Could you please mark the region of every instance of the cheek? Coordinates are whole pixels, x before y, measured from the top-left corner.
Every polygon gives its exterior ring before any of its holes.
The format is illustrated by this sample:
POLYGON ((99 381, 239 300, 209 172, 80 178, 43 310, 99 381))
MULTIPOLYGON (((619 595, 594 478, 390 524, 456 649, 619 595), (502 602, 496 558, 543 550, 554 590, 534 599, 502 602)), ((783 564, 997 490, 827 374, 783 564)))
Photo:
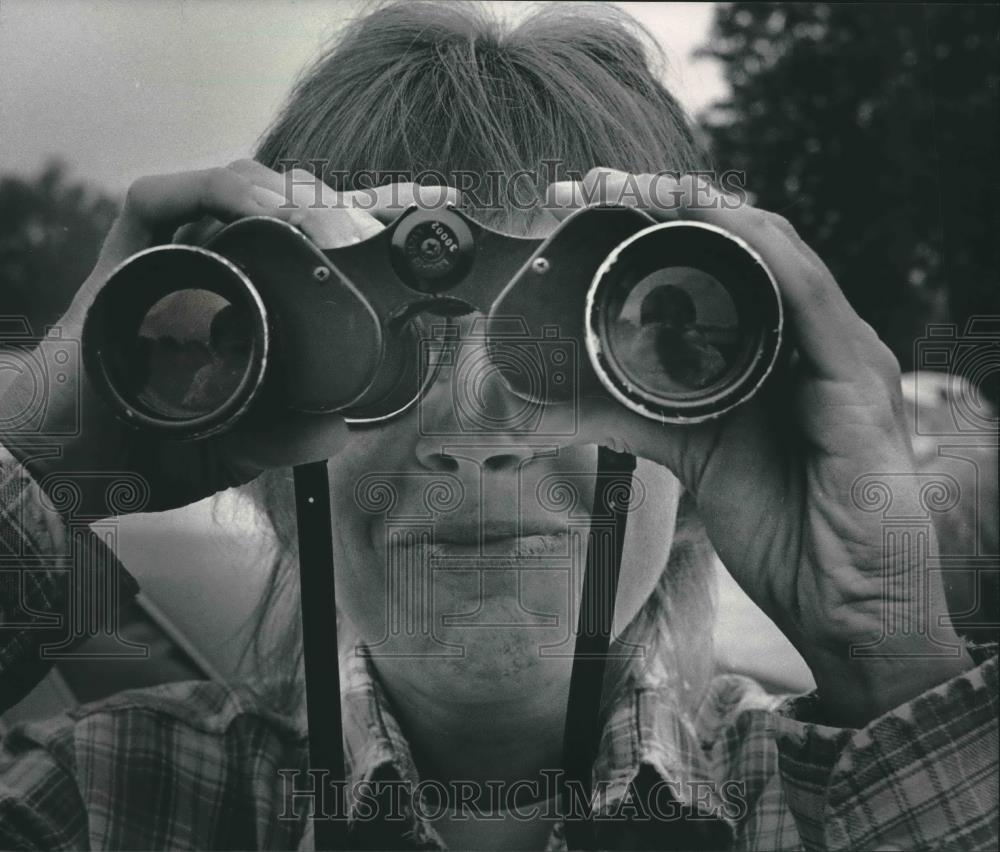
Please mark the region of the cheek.
POLYGON ((638 459, 634 479, 643 499, 629 515, 615 615, 615 632, 620 633, 639 610, 657 584, 667 563, 671 547, 681 491, 680 483, 665 467, 643 459, 638 459))
POLYGON ((333 537, 333 544, 338 610, 349 621, 355 632, 366 638, 381 635, 385 624, 385 587, 384 567, 375 553, 371 535, 371 524, 375 516, 371 506, 386 495, 366 485, 383 472, 403 469, 407 451, 412 456, 412 428, 409 439, 389 427, 355 432, 337 455, 328 460, 333 537))

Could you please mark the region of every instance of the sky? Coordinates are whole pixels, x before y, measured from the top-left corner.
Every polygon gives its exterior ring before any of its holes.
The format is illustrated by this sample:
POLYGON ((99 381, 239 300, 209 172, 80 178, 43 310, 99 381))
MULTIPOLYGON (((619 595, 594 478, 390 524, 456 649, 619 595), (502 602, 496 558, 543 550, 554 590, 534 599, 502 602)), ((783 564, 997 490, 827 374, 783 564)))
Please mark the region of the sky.
MULTIPOLYGON (((13 0, 0 0, 0 172, 35 173, 50 156, 60 156, 72 166, 74 175, 118 194, 140 175, 222 165, 250 153, 302 68, 360 5, 356 0, 13 0)), ((725 84, 713 60, 692 60, 691 52, 707 35, 713 11, 712 3, 619 3, 643 22, 663 45, 670 63, 665 82, 692 113, 725 94, 725 84)), ((505 14, 521 14, 523 3, 493 3, 505 14)))

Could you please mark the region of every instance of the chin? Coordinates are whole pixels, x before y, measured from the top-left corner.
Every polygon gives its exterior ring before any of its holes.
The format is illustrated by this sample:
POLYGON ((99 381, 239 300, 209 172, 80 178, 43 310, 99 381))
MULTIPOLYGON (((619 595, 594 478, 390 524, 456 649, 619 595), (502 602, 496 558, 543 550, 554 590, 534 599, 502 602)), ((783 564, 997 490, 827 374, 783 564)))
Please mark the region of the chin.
POLYGON ((382 568, 364 578, 370 581, 377 575, 376 587, 368 584, 362 595, 367 602, 380 604, 379 608, 365 607, 364 624, 355 624, 373 656, 406 660, 415 665, 453 665, 458 676, 470 678, 511 678, 539 668, 551 668, 562 655, 573 656, 573 636, 570 616, 570 569, 525 567, 520 559, 505 553, 470 558, 452 552, 448 569, 427 571, 425 561, 403 561, 387 572, 382 568))
POLYGON ((568 668, 574 648, 575 606, 571 602, 571 585, 579 595, 585 549, 572 532, 548 532, 490 538, 480 542, 431 540, 426 534, 400 534, 397 528, 389 539, 382 524, 373 524, 366 532, 367 542, 356 541, 355 554, 344 554, 350 565, 365 565, 367 569, 341 575, 343 602, 359 635, 380 665, 401 665, 432 669, 441 665, 453 670, 453 683, 477 683, 480 689, 489 689, 488 682, 532 681, 539 673, 549 676, 568 668))
POLYGON ((449 629, 437 642, 411 645, 411 651, 423 651, 410 658, 387 658, 375 661, 377 666, 405 666, 409 676, 446 684, 450 700, 471 703, 506 701, 519 701, 536 694, 542 686, 549 687, 552 682, 570 678, 573 645, 558 649, 564 656, 554 655, 544 650, 547 644, 558 645, 560 637, 520 625, 502 627, 449 629), (443 654, 444 645, 458 653, 443 654))

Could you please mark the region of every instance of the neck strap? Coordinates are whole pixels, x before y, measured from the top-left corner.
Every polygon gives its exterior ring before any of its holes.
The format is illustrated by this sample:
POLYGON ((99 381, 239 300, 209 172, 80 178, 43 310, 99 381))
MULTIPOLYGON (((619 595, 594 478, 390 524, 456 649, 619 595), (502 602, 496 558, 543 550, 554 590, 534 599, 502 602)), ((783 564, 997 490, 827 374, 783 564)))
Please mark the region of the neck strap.
POLYGON ((343 733, 342 729, 331 514, 326 461, 295 466, 294 477, 298 535, 302 625, 310 766, 320 811, 314 820, 315 850, 339 850, 347 848, 346 831, 347 827, 343 733), (324 819, 326 813, 333 813, 334 819, 324 819))
POLYGON ((596 840, 589 814, 592 792, 592 770, 600 740, 600 705, 616 600, 635 460, 633 455, 600 447, 591 523, 564 734, 562 792, 566 826, 566 839, 569 849, 596 849, 596 840))
MULTIPOLYGON (((567 805, 566 838, 570 849, 596 849, 592 823, 579 809, 583 803, 589 804, 592 792, 591 773, 600 739, 600 703, 614 613, 635 457, 600 447, 598 466, 564 735, 563 801, 567 805)), ((301 605, 310 767, 324 809, 314 823, 316 850, 345 849, 347 823, 334 572, 328 474, 325 461, 295 466, 294 475, 298 532, 301 605), (335 814, 333 819, 321 818, 328 812, 335 814)))

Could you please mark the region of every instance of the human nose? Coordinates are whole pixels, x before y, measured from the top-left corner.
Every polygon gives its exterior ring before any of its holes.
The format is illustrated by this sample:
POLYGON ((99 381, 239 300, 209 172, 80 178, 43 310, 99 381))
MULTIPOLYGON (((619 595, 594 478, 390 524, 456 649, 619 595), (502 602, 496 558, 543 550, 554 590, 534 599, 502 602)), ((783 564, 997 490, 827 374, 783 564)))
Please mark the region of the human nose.
POLYGON ((417 459, 423 468, 434 471, 459 472, 465 467, 497 471, 514 470, 534 456, 553 449, 553 442, 543 424, 551 425, 552 413, 542 401, 523 399, 510 390, 499 367, 490 359, 488 338, 476 316, 469 316, 456 323, 456 333, 440 363, 438 374, 419 402, 419 437, 416 449, 417 459))

